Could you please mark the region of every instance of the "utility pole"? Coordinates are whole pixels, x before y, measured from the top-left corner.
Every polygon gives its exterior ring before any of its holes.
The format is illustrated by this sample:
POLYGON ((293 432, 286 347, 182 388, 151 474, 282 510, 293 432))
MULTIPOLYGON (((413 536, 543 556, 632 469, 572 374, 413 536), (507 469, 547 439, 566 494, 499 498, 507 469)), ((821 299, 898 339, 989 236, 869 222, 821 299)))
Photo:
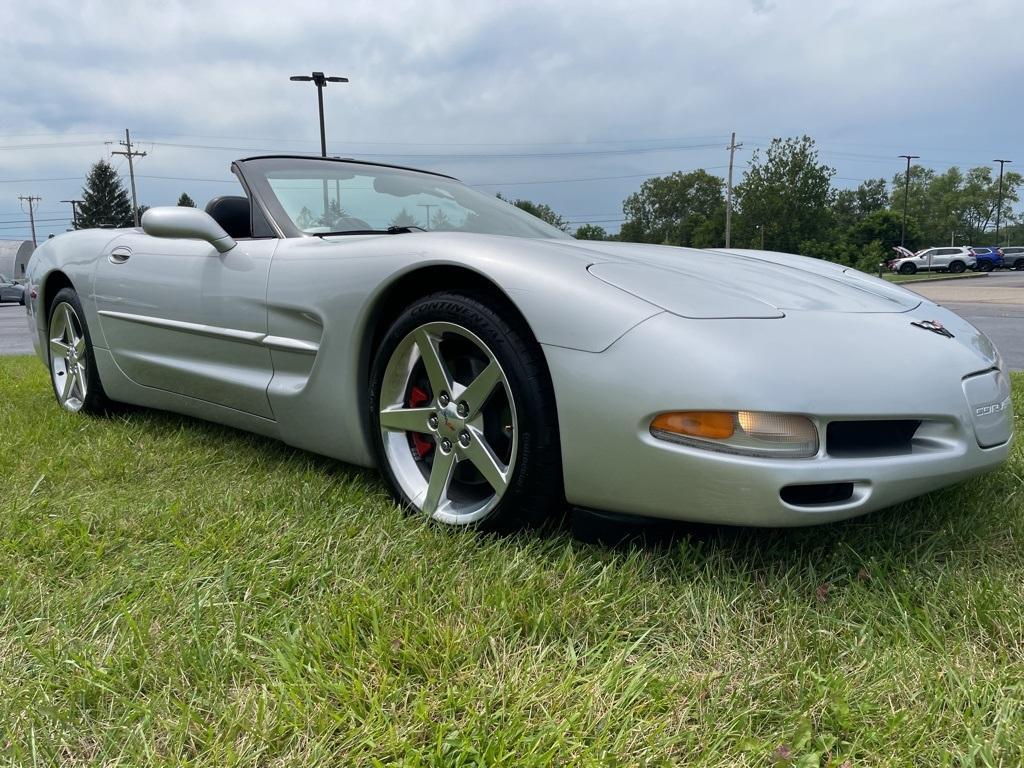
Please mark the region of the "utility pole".
POLYGON ((729 249, 731 241, 732 194, 732 187, 734 156, 736 150, 742 147, 742 144, 736 144, 736 135, 734 130, 731 135, 730 145, 727 147, 729 150, 729 161, 727 183, 726 216, 725 231, 725 248, 729 249))
POLYGON ((905 247, 906 224, 909 189, 909 176, 912 159, 919 159, 920 156, 906 155, 898 156, 906 159, 905 192, 904 198, 903 217, 901 236, 901 246, 905 247))
POLYGON ((430 209, 437 206, 437 204, 418 204, 418 207, 426 207, 426 223, 425 230, 429 231, 430 227, 430 209))
POLYGON ((82 200, 74 199, 69 200, 62 200, 59 202, 65 203, 69 203, 72 207, 72 225, 74 229, 77 229, 77 205, 82 203, 82 200))
POLYGON ((41 201, 41 197, 29 195, 30 196, 19 196, 19 201, 26 202, 28 203, 28 211, 30 219, 33 246, 37 247, 37 241, 34 217, 34 205, 41 201))
POLYGON ((992 162, 1000 163, 999 174, 998 199, 996 210, 996 245, 998 248, 1000 241, 999 235, 1000 231, 1000 222, 1003 182, 1003 168, 1005 164, 1014 162, 1011 160, 997 159, 992 162))
POLYGON ((126 140, 119 143, 126 148, 124 151, 112 151, 111 155, 122 155, 128 158, 132 197, 134 223, 136 227, 140 226, 136 188, 133 164, 133 157, 144 157, 148 153, 144 152, 133 151, 129 131, 126 127, 125 132, 126 140))

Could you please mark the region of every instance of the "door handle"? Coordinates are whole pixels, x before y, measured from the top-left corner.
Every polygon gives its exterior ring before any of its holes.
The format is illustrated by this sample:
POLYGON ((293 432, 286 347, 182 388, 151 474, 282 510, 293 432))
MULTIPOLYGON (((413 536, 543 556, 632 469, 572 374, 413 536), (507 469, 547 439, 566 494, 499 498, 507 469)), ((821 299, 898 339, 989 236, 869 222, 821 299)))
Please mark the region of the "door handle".
POLYGON ((118 246, 113 249, 108 257, 110 262, 114 264, 123 264, 130 258, 132 251, 130 247, 124 246, 118 246))

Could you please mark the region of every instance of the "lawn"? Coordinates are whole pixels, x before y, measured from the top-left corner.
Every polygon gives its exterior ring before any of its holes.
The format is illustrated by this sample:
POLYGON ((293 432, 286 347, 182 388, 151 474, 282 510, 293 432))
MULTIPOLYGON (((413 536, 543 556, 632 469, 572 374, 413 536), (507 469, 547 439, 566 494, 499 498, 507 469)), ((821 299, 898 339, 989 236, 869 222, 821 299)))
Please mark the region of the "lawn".
MULTIPOLYGON (((439 529, 399 512, 375 475, 249 435, 175 416, 136 410, 107 420, 77 417, 58 411, 36 359, 0 357, 0 573, 0 762, 22 765, 468 765, 1015 766, 1024 762, 1024 455, 1019 445, 1002 471, 875 515, 837 525, 789 532, 682 526, 671 544, 611 549, 577 541, 564 531, 487 538, 439 529)), ((1016 375, 1016 413, 1024 413, 1024 374, 1016 375)))
POLYGON ((902 283, 928 281, 941 281, 952 280, 973 279, 985 277, 986 273, 978 273, 968 272, 957 274, 940 273, 930 272, 921 272, 911 275, 904 275, 890 272, 883 273, 883 279, 895 283, 902 283))

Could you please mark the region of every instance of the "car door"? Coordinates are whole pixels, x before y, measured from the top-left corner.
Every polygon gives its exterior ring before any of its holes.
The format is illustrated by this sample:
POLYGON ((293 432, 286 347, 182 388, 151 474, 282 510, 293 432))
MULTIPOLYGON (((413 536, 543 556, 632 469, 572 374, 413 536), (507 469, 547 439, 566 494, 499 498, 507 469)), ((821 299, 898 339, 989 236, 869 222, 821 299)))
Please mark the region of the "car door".
POLYGON ((928 249, 919 254, 917 268, 926 271, 933 269, 933 258, 936 249, 928 249))
POLYGON ((270 261, 278 242, 274 238, 239 240, 235 248, 222 254, 206 241, 157 238, 133 230, 113 240, 97 263, 94 285, 96 304, 104 339, 119 367, 136 383, 268 418, 274 417, 266 392, 273 372, 270 351, 262 342, 267 333, 266 292, 270 261))
POLYGON ((946 269, 954 259, 956 257, 961 257, 961 260, 965 260, 961 251, 959 248, 944 248, 939 250, 940 258, 937 266, 946 269))

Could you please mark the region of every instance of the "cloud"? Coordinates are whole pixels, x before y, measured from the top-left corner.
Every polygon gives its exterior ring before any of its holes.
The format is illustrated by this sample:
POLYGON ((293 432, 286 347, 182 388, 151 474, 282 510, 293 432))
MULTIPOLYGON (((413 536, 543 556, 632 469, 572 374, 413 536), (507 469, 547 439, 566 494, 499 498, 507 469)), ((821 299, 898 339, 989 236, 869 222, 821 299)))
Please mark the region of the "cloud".
MULTIPOLYGON (((298 3, 263 2, 68 3, 44 1, 9 6, 0 36, 6 74, 0 89, 0 146, 62 142, 63 148, 0 149, 0 179, 81 177, 128 125, 149 155, 139 163, 139 175, 227 179, 231 159, 265 149, 317 150, 315 89, 288 81, 288 75, 320 69, 352 78, 324 92, 330 149, 344 154, 389 153, 399 162, 444 170, 474 183, 626 176, 724 164, 727 133, 735 129, 748 150, 776 135, 811 134, 844 178, 888 177, 899 168, 894 155, 907 150, 935 160, 979 163, 1023 148, 1015 125, 1023 108, 1013 98, 1024 69, 1020 59, 991 46, 982 51, 963 37, 963 30, 1011 28, 1018 18, 1013 0, 969 2, 766 0, 610 2, 398 2, 298 3), (496 154, 703 145, 709 148, 628 154, 525 158, 410 157, 417 154, 496 154)), ((642 178, 507 187, 508 194, 542 199, 568 215, 618 214, 622 199, 642 178)), ((200 201, 224 189, 223 184, 141 178, 140 195, 145 204, 171 203, 183 189, 200 201)), ((0 184, 0 214, 16 208, 16 195, 31 192, 56 201, 76 194, 81 183, 0 184)))

